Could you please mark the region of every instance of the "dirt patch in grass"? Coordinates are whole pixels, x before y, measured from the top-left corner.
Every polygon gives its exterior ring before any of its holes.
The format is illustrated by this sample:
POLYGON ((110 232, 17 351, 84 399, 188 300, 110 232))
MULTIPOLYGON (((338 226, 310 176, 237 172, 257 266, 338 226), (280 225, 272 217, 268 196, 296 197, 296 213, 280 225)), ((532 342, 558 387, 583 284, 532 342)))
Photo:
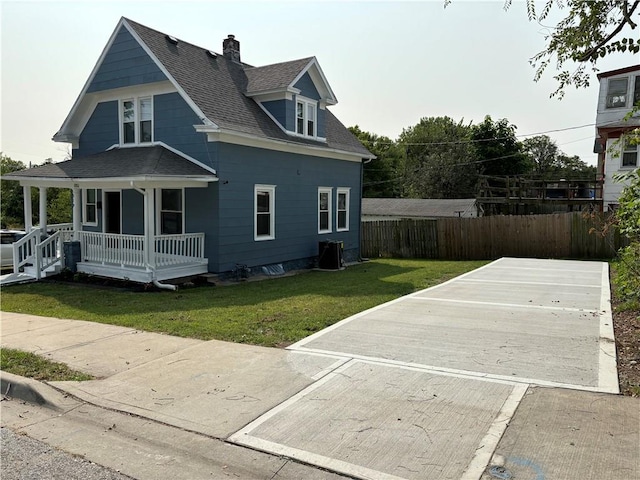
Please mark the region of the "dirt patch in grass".
POLYGON ((614 331, 616 340, 617 356, 617 367, 621 393, 628 396, 640 397, 640 308, 635 304, 635 308, 617 300, 615 296, 612 300, 614 331))

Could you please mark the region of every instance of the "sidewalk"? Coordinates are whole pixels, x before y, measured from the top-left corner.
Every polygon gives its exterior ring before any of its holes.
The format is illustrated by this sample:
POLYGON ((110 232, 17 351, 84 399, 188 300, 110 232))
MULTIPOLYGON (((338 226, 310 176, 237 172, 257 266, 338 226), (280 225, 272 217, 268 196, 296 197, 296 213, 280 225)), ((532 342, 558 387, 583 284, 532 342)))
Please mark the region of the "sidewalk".
POLYGON ((18 402, 3 402, 2 423, 136 478, 224 478, 235 473, 242 478, 338 478, 332 473, 370 479, 490 479, 494 478, 569 479, 640 478, 640 400, 606 393, 616 391, 615 352, 610 356, 610 319, 607 315, 608 283, 605 263, 503 259, 446 283, 358 314, 283 350, 219 342, 189 340, 94 323, 2 313, 2 346, 33 351, 101 377, 91 382, 59 382, 35 387, 60 410, 30 408, 27 414, 18 402), (178 475, 191 461, 196 467, 178 475))

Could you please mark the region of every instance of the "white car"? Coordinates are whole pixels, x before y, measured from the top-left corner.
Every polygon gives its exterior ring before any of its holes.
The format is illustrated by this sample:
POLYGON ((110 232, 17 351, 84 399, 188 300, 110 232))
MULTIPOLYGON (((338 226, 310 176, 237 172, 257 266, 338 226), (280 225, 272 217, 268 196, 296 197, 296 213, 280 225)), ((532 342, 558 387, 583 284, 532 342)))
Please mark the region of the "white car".
POLYGON ((3 269, 13 267, 13 249, 12 244, 20 239, 26 234, 24 231, 16 230, 0 230, 0 267, 3 269))

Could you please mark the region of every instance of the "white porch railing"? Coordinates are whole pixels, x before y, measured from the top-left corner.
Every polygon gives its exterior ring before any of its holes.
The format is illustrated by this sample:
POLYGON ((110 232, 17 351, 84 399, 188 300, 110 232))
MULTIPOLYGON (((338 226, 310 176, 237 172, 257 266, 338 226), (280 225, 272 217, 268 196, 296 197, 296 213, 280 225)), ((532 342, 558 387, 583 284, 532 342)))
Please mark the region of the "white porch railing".
POLYGON ((141 267, 145 267, 144 254, 144 236, 134 235, 108 234, 82 231, 78 233, 81 244, 82 260, 91 262, 115 264, 123 266, 141 267))
POLYGON ((59 224, 53 224, 47 225, 47 230, 54 233, 56 232, 60 232, 63 243, 71 240, 73 235, 73 223, 61 223, 59 224))
POLYGON ((36 268, 41 272, 52 266, 62 259, 62 252, 63 248, 62 243, 62 236, 60 231, 58 231, 48 237, 36 246, 37 250, 36 268))
POLYGON ((43 276, 43 272, 52 266, 58 264, 62 265, 63 254, 62 237, 59 230, 50 236, 43 239, 41 233, 40 229, 36 228, 13 244, 13 262, 14 272, 19 272, 21 268, 29 264, 34 265, 36 278, 39 279, 43 276))
POLYGON ((14 272, 18 272, 24 265, 36 263, 34 257, 37 250, 37 245, 40 239, 40 229, 36 228, 17 241, 13 243, 13 264, 14 272))
POLYGON ((194 260, 195 259, 204 259, 204 233, 189 233, 191 234, 169 235, 161 235, 155 236, 154 245, 155 263, 157 267, 176 265, 194 260))
POLYGON ((124 267, 152 268, 176 266, 204 260, 204 233, 195 233, 175 235, 159 235, 153 237, 154 249, 150 256, 150 265, 145 264, 145 237, 140 235, 108 234, 82 231, 77 233, 81 243, 82 261, 93 262, 103 264, 115 264, 124 267))

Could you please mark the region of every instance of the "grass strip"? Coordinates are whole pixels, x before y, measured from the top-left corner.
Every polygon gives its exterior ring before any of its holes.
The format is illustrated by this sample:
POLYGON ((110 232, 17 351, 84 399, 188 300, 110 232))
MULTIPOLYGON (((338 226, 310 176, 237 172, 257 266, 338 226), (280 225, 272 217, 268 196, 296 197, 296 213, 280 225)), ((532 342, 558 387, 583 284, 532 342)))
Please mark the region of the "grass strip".
POLYGON ((71 369, 65 364, 51 361, 35 354, 14 349, 2 348, 0 355, 0 368, 4 371, 9 373, 42 381, 81 381, 90 380, 94 378, 90 375, 71 369))
POLYGON ((266 346, 284 347, 354 314, 404 295, 435 285, 488 263, 483 261, 451 261, 396 259, 379 259, 349 267, 343 271, 327 272, 314 271, 256 282, 247 282, 221 287, 206 286, 169 292, 134 292, 115 289, 100 289, 82 284, 34 283, 3 288, 1 309, 6 311, 111 324, 147 331, 206 340, 214 339, 266 346))

